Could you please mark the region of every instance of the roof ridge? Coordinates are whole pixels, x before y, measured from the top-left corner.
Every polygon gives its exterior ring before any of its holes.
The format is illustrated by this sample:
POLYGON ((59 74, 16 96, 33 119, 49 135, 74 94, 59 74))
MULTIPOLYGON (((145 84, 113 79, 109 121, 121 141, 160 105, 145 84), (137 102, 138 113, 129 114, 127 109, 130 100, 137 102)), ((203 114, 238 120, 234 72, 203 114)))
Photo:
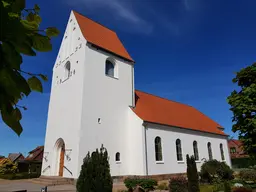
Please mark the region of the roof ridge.
POLYGON ((161 99, 173 102, 184 105, 190 107, 194 108, 195 109, 194 107, 187 104, 186 104, 176 101, 166 98, 156 95, 154 95, 154 94, 143 91, 136 89, 136 91, 138 91, 152 96, 157 97, 161 99))
POLYGON ((89 17, 82 14, 81 13, 74 10, 71 10, 74 12, 92 21, 93 22, 98 24, 103 27, 108 29, 114 33, 116 34, 116 32, 112 29, 104 25, 99 22, 94 20, 95 19, 92 19, 89 17))

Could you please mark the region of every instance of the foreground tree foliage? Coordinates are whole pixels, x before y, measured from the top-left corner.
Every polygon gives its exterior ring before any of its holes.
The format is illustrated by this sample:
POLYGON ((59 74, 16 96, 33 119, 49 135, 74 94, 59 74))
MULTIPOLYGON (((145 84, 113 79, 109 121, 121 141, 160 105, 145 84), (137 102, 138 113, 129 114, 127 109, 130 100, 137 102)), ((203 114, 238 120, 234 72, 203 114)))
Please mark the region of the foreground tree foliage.
POLYGON ((110 166, 108 160, 108 154, 106 149, 102 146, 99 151, 98 149, 90 155, 90 153, 88 153, 86 157, 84 159, 83 164, 81 168, 80 174, 76 184, 77 192, 112 192, 113 181, 112 180, 110 173, 110 166))
POLYGON ((243 69, 237 73, 233 81, 235 83, 240 87, 240 91, 234 90, 228 98, 228 102, 231 107, 230 109, 233 113, 233 117, 232 121, 234 122, 232 129, 233 132, 239 132, 239 138, 243 143, 244 151, 248 153, 251 157, 256 158, 256 62, 250 66, 243 69))
POLYGON ((43 92, 41 80, 47 81, 47 77, 42 74, 34 74, 30 72, 21 71, 21 65, 23 61, 22 57, 23 55, 36 56, 36 51, 45 52, 52 50, 51 37, 59 35, 59 31, 55 27, 50 27, 44 30, 38 28, 42 20, 39 14, 40 9, 38 5, 36 5, 31 9, 25 9, 25 0, 0 0, 0 108, 1 116, 6 125, 7 125, 20 136, 23 129, 20 123, 22 116, 20 109, 26 110, 26 107, 17 105, 17 104, 24 96, 28 96, 33 91, 43 92))
POLYGON ((191 192, 200 192, 199 183, 199 176, 197 170, 196 161, 195 163, 195 158, 193 156, 189 157, 189 155, 186 155, 187 169, 188 185, 188 191, 191 192))

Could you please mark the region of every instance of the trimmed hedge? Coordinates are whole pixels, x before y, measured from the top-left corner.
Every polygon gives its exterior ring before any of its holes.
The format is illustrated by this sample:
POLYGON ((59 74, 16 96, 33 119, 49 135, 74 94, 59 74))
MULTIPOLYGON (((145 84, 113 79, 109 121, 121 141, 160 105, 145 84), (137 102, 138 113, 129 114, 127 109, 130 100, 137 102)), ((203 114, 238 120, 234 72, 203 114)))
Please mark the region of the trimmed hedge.
POLYGON ((149 178, 128 178, 124 180, 124 183, 128 190, 131 191, 132 191, 138 186, 142 187, 143 189, 147 191, 150 190, 154 190, 157 185, 157 181, 153 179, 149 178))
POLYGON ((250 168, 248 167, 252 166, 256 165, 256 160, 248 158, 234 158, 236 159, 231 159, 232 167, 235 168, 250 168))
POLYGON ((14 174, 8 174, 0 175, 1 180, 2 179, 13 180, 25 179, 36 178, 40 177, 40 173, 29 173, 31 174, 27 173, 16 173, 14 174))

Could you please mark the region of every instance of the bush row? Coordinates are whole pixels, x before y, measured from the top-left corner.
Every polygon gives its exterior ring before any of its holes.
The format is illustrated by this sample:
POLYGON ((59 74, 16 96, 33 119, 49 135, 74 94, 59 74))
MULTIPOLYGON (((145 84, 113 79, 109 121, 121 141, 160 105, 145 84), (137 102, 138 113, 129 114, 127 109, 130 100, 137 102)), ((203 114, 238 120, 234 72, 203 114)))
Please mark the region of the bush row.
POLYGON ((249 170, 244 170, 240 171, 240 175, 239 173, 240 179, 241 179, 245 181, 256 181, 256 170, 252 169, 247 169, 249 170))
POLYGON ((256 160, 248 158, 237 158, 235 159, 231 159, 231 161, 233 168, 248 168, 254 165, 256 165, 256 160))
POLYGON ((1 174, 0 177, 1 179, 14 180, 23 179, 36 178, 40 177, 40 173, 29 173, 31 174, 27 173, 15 173, 11 174, 3 174, 5 175, 1 174))
POLYGON ((157 181, 153 179, 149 178, 140 178, 134 177, 136 178, 128 178, 124 180, 124 183, 128 190, 131 191, 132 191, 138 186, 142 187, 143 189, 147 191, 150 190, 154 190, 157 185, 157 181))

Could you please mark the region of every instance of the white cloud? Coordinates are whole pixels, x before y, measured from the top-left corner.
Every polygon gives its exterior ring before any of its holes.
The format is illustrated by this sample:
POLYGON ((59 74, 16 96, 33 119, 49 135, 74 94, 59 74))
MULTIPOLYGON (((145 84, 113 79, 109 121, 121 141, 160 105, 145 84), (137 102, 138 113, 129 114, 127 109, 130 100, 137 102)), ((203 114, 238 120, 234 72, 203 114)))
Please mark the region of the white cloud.
POLYGON ((79 6, 83 5, 85 9, 85 10, 92 11, 99 11, 102 13, 107 14, 113 18, 114 19, 119 21, 123 23, 124 22, 128 25, 128 29, 136 31, 136 32, 151 33, 153 29, 153 25, 149 22, 142 18, 134 9, 135 5, 131 4, 134 2, 130 1, 110 0, 75 0, 71 1, 67 1, 70 3, 75 6, 79 6))

